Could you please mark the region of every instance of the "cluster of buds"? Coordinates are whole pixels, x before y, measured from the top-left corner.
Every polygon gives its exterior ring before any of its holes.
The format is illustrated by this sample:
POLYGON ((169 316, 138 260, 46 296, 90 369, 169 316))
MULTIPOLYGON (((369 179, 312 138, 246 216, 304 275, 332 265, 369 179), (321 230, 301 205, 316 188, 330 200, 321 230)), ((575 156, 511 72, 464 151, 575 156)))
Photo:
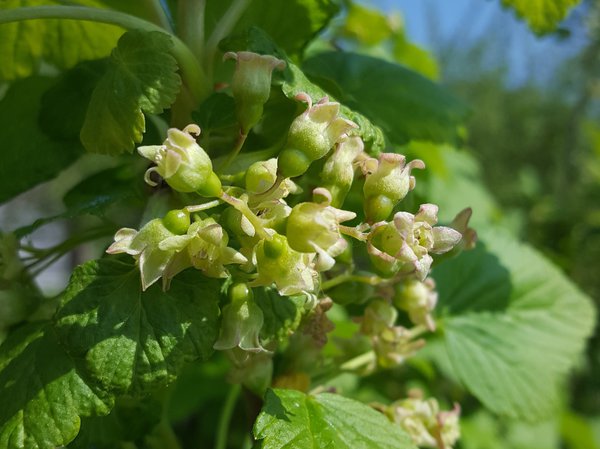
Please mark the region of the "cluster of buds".
POLYGON ((388 406, 380 407, 391 421, 401 426, 410 436, 417 446, 441 449, 452 449, 460 436, 459 422, 460 412, 460 406, 456 403, 451 411, 441 411, 437 400, 433 398, 423 399, 421 391, 410 391, 410 398, 397 401, 388 406))
POLYGON ((416 338, 423 332, 418 328, 411 330, 395 325, 398 315, 397 310, 386 300, 382 298, 376 298, 370 302, 365 310, 364 315, 361 321, 361 333, 369 337, 371 341, 378 365, 385 368, 393 367, 402 363, 424 345, 426 341, 416 338))
MULTIPOLYGON (((250 367, 270 353, 261 342, 260 331, 264 322, 263 311, 254 298, 253 289, 268 287, 282 296, 305 295, 306 308, 314 323, 309 334, 322 343, 330 327, 325 315, 332 302, 326 293, 329 285, 338 285, 348 280, 367 280, 381 298, 361 298, 361 304, 371 300, 362 317, 361 332, 369 337, 379 365, 389 367, 401 363, 425 343, 417 338, 423 331, 436 329, 433 313, 437 300, 433 281, 427 278, 435 256, 472 247, 476 235, 468 226, 469 212, 459 215, 453 227, 437 226, 437 205, 423 204, 416 214, 400 210, 402 201, 416 185, 410 170, 426 168, 421 160, 407 161, 404 155, 384 152, 376 159, 366 153, 364 143, 356 133, 357 126, 342 115, 340 104, 327 98, 313 98, 306 93, 299 93, 295 98, 308 106, 291 123, 284 143, 277 157, 247 164, 237 175, 219 173, 207 153, 198 143, 200 128, 192 123, 183 129, 169 129, 162 145, 139 147, 138 152, 154 164, 146 173, 145 181, 156 187, 159 175, 174 191, 183 193, 178 200, 197 194, 196 204, 184 205, 144 224, 140 230, 125 228, 118 231, 108 253, 125 253, 134 257, 140 268, 142 289, 146 289, 162 278, 163 289, 167 289, 172 279, 182 270, 193 268, 212 278, 230 278, 229 303, 223 306, 221 332, 215 348, 226 351, 238 366, 250 367), (405 311, 416 326, 412 330, 397 325, 398 310, 405 311), (362 189, 362 207, 348 207, 357 200, 345 201, 350 192, 360 194, 362 189), (352 257, 354 246, 362 246, 369 257, 352 257), (383 280, 389 291, 383 295, 371 279, 383 280), (369 276, 351 274, 359 265, 369 276), (306 173, 312 164, 309 180, 295 179, 306 173), (298 185, 311 187, 304 191, 298 185)), ((272 70, 285 68, 285 63, 273 57, 240 51, 225 56, 238 61, 230 88, 235 101, 241 139, 226 160, 230 162, 244 146, 245 137, 262 118, 264 106, 270 95, 272 70)))

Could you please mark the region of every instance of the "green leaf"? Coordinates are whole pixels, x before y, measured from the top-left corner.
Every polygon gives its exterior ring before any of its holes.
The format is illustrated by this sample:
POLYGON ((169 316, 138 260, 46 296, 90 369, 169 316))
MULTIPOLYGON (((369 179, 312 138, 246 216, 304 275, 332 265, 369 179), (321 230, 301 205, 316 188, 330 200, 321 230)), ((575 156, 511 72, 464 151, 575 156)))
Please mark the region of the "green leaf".
POLYGON ((51 327, 44 325, 33 325, 15 332, 0 348, 0 448, 52 449, 70 442, 78 434, 81 417, 107 414, 112 406, 110 397, 103 396, 89 383, 74 359, 68 356, 58 341, 51 327))
POLYGON ((0 166, 0 202, 4 202, 14 196, 27 190, 40 183, 52 178, 78 158, 82 151, 80 144, 75 141, 55 141, 41 131, 38 125, 38 116, 40 112, 40 102, 43 94, 53 83, 52 78, 42 77, 33 77, 13 83, 0 103, 0 140, 3 144, 4 149, 0 166))
POLYGON ((467 117, 468 110, 465 105, 437 84, 415 72, 396 64, 372 57, 353 53, 327 52, 315 56, 305 61, 302 68, 308 77, 350 108, 363 114, 376 125, 381 127, 386 135, 393 143, 401 144, 409 140, 428 140, 438 142, 454 141, 459 137, 458 128, 467 117))
POLYGON ((514 9, 518 15, 526 21, 531 29, 537 33, 546 33, 554 31, 559 22, 564 19, 571 8, 581 2, 581 0, 501 0, 503 5, 514 9))
MULTIPOLYGON (((299 55, 305 46, 318 32, 324 28, 339 10, 338 3, 333 0, 287 0, 283 2, 274 2, 270 0, 253 0, 241 17, 233 30, 233 34, 241 33, 254 26, 264 29, 282 49, 291 55, 299 55)), ((208 32, 213 31, 209 24, 216 23, 231 6, 232 1, 221 1, 217 2, 207 2, 208 32)))
POLYGON ((50 89, 43 94, 40 113, 40 125, 42 130, 54 139, 61 140, 79 141, 79 136, 93 91, 108 67, 108 59, 85 61, 64 73, 50 89))
POLYGON ((196 271, 191 270, 178 275, 167 292, 162 292, 157 284, 144 292, 141 291, 138 268, 131 264, 110 258, 86 263, 75 270, 56 317, 58 335, 73 357, 84 359, 86 368, 92 378, 110 392, 141 392, 172 381, 184 362, 206 358, 212 354, 212 347, 218 336, 218 317, 219 281, 205 278, 196 271))
POLYGON ((303 314, 306 297, 303 295, 289 296, 280 296, 274 288, 257 288, 253 290, 256 303, 262 310, 264 317, 264 322, 261 331, 261 340, 266 341, 272 339, 281 340, 287 337, 298 328, 303 314))
POLYGON ((263 441, 261 447, 265 449, 294 449, 298 448, 309 449, 394 449, 415 448, 410 439, 398 426, 393 424, 382 414, 362 403, 334 394, 325 393, 310 396, 295 390, 276 389, 267 391, 264 406, 254 426, 254 437, 263 441))
MULTIPOLYGON (((33 20, 0 25, 0 80, 8 81, 28 76, 37 72, 42 59, 62 69, 71 67, 80 61, 102 58, 108 55, 123 31, 120 27, 98 23, 69 20, 52 20, 33 20)), ((60 5, 65 3, 59 0, 2 0, 0 4, 0 10, 49 5, 60 5)), ((101 7, 102 3, 92 0, 79 0, 71 2, 83 6, 96 7, 101 7)))
POLYGON ((595 322, 595 314, 590 300, 575 287, 560 271, 534 250, 501 231, 487 231, 480 236, 483 242, 475 250, 461 254, 459 258, 435 268, 434 275, 438 286, 440 299, 438 310, 444 315, 443 322, 444 337, 450 359, 457 375, 467 388, 491 410, 499 414, 527 420, 537 420, 552 413, 558 403, 558 388, 580 354, 595 322))
POLYGON ((136 143, 141 143, 145 130, 145 114, 158 114, 173 103, 179 91, 181 80, 177 73, 177 63, 171 52, 173 44, 170 38, 166 34, 159 32, 130 31, 122 36, 110 58, 107 71, 100 80, 92 95, 81 133, 81 140, 88 151, 112 155, 132 151, 136 143))
POLYGON ((144 194, 143 171, 139 170, 131 160, 128 164, 104 170, 85 179, 67 192, 63 198, 63 202, 68 209, 69 217, 88 213, 103 216, 108 207, 117 203, 121 206, 126 207, 122 203, 128 201, 141 205, 146 198, 144 194))
POLYGON ((376 45, 389 38, 393 35, 394 31, 388 18, 383 12, 376 9, 369 8, 356 3, 350 3, 345 21, 340 31, 344 37, 355 39, 366 45, 371 46, 376 45))

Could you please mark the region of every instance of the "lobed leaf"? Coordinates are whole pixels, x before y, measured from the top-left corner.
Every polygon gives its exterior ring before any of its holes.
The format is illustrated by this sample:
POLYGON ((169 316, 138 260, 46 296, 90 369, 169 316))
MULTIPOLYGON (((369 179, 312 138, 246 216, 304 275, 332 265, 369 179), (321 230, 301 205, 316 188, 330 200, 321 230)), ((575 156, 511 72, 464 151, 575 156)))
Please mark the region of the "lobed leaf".
POLYGON ((128 391, 141 392, 172 381, 184 362, 208 358, 213 352, 212 347, 218 336, 218 317, 219 281, 206 278, 194 270, 179 274, 167 292, 162 292, 159 286, 155 285, 143 293, 140 288, 139 271, 134 265, 110 258, 86 263, 75 270, 56 317, 56 332, 73 357, 82 358, 91 378, 109 392, 123 393, 128 391))
POLYGON ((411 449, 415 448, 407 434, 398 426, 393 424, 382 414, 362 403, 335 394, 323 393, 316 395, 308 395, 296 390, 275 389, 267 391, 264 406, 255 423, 253 431, 256 439, 263 440, 261 445, 262 449, 335 449, 411 449))
MULTIPOLYGON (((37 72, 42 60, 63 69, 71 67, 80 61, 107 57, 123 30, 116 26, 83 21, 50 19, 48 20, 33 20, 0 25, 0 81, 9 81, 29 76, 37 72)), ((5 9, 51 5, 64 5, 61 0, 0 0, 0 12, 5 9)), ((102 3, 95 0, 76 0, 72 3, 82 6, 95 7, 103 7, 102 3)))
POLYGON ((434 271, 440 297, 439 310, 444 315, 444 338, 450 359, 456 373, 465 386, 491 410, 499 414, 530 420, 537 420, 553 413, 559 399, 558 390, 566 374, 573 366, 594 326, 595 316, 591 301, 582 293, 553 265, 527 245, 516 241, 507 234, 499 231, 489 231, 481 234, 482 243, 473 251, 464 253, 456 260, 438 267, 434 271))
POLYGON ((112 398, 100 392, 89 382, 77 361, 70 357, 59 343, 51 327, 47 324, 29 326, 14 333, 2 345, 0 355, 0 448, 5 449, 21 448, 34 449, 50 449, 67 444, 76 436, 79 430, 81 417, 108 414, 112 405, 112 398))
POLYGON ((141 142, 145 128, 145 114, 158 114, 173 103, 179 91, 181 80, 177 73, 177 63, 171 53, 173 44, 169 36, 160 32, 129 31, 122 36, 111 56, 107 70, 98 83, 92 94, 81 132, 81 140, 88 151, 114 155, 124 152, 131 152, 136 144, 141 142))

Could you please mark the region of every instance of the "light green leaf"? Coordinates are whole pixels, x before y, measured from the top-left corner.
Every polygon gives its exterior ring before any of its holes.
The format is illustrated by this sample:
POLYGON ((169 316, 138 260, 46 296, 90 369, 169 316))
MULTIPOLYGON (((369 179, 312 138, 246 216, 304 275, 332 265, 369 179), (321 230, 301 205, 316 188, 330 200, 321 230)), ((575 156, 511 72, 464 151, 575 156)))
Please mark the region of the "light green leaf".
POLYGON ((75 161, 82 153, 81 145, 76 141, 55 141, 41 131, 38 122, 38 116, 40 112, 40 102, 44 93, 53 83, 52 78, 40 77, 32 77, 14 82, 0 103, 0 140, 3 146, 2 159, 0 166, 0 202, 6 201, 12 197, 56 176, 59 172, 75 161))
POLYGON ((458 128, 467 117, 468 109, 464 104, 437 84, 415 72, 397 64, 364 55, 342 52, 326 52, 310 58, 303 63, 302 68, 309 78, 350 108, 363 114, 376 125, 381 127, 386 135, 393 143, 402 144, 409 140, 426 140, 438 142, 454 141, 459 137, 458 128))
POLYGON ((218 328, 218 315, 219 281, 206 278, 194 270, 182 273, 175 278, 169 290, 163 293, 157 284, 142 293, 140 285, 139 272, 134 265, 110 258, 86 263, 75 270, 56 317, 58 335, 73 357, 84 359, 86 369, 92 378, 110 392, 144 391, 171 382, 184 362, 206 358, 212 354, 212 347, 217 338, 218 328))
POLYGON ((367 45, 375 45, 389 38, 393 35, 394 31, 391 23, 383 12, 376 9, 369 8, 356 3, 350 3, 345 22, 341 30, 342 36, 353 38, 367 45))
POLYGON ((499 414, 529 420, 537 420, 552 413, 558 402, 558 388, 582 351, 586 339, 593 329, 595 313, 590 300, 583 294, 553 265, 531 248, 500 231, 488 231, 480 234, 482 243, 475 250, 461 254, 459 258, 436 268, 433 273, 438 285, 440 299, 438 310, 443 316, 444 337, 450 359, 456 373, 467 389, 480 399, 486 407, 499 414))
POLYGON ((88 151, 113 155, 132 151, 136 143, 140 143, 145 129, 145 114, 158 114, 173 103, 179 91, 181 80, 177 73, 177 63, 171 52, 173 45, 171 39, 164 33, 154 32, 130 31, 122 36, 111 56, 107 71, 100 80, 92 95, 81 133, 81 140, 88 151))
POLYGON ((382 414, 362 403, 334 394, 325 393, 310 396, 295 390, 276 389, 267 391, 264 406, 254 426, 254 437, 262 441, 261 448, 266 449, 408 449, 415 448, 410 439, 399 427, 393 424, 382 414))
POLYGON ((111 398, 102 395, 88 382, 75 360, 68 356, 57 340, 52 328, 45 325, 36 325, 23 328, 13 334, 0 348, 0 448, 5 449, 21 448, 34 449, 50 449, 67 444, 78 434, 81 417, 108 414, 112 405, 111 398))
MULTIPOLYGON (((36 72, 42 59, 62 69, 71 67, 80 61, 101 58, 107 56, 115 45, 118 38, 123 32, 121 28, 110 25, 89 22, 69 20, 53 20, 44 20, 25 21, 0 25, 0 80, 8 81, 28 76, 36 72)), ((59 0, 1 0, 0 5, 0 12, 4 9, 10 9, 48 5, 60 5, 65 3, 59 0)), ((75 4, 92 7, 101 7, 102 3, 92 0, 74 0, 75 4)))
POLYGON ((560 22, 565 18, 571 7, 579 4, 582 0, 501 0, 503 5, 514 9, 518 15, 526 21, 531 29, 537 33, 545 33, 553 31, 560 22))

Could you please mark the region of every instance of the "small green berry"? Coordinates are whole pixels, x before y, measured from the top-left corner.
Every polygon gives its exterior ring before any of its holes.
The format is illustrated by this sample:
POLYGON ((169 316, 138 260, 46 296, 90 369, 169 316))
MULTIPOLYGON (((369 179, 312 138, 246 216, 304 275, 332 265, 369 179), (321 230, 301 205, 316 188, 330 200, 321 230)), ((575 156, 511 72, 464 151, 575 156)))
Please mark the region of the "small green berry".
POLYGON ((162 220, 165 227, 171 232, 176 235, 181 235, 186 234, 189 228, 190 224, 190 214, 186 210, 176 209, 170 211, 164 216, 162 220))

